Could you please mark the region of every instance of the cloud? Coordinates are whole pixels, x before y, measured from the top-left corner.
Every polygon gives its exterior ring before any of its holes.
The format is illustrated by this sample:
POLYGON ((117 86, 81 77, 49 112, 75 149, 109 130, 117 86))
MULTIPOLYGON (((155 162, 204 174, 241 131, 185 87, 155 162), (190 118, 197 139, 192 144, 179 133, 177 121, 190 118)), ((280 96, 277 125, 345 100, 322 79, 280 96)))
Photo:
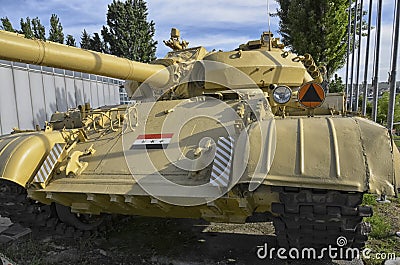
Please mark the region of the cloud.
MULTIPOLYGON (((149 9, 154 20, 161 22, 165 22, 169 24, 174 23, 184 24, 189 26, 206 25, 211 25, 222 23, 236 24, 257 23, 261 21, 266 24, 267 20, 267 8, 265 0, 250 1, 246 2, 234 0, 230 1, 220 0, 203 2, 200 6, 198 1, 193 0, 179 1, 175 0, 162 2, 151 0, 148 3, 149 9)), ((271 6, 271 11, 275 10, 277 6, 275 2, 271 6)))
MULTIPOLYGON (((260 0, 245 2, 237 0, 217 0, 200 3, 196 0, 188 0, 184 1, 172 0, 168 1, 148 0, 149 18, 156 23, 156 39, 159 43, 157 56, 163 56, 167 50, 161 41, 169 39, 170 27, 176 27, 180 29, 183 37, 194 45, 204 45, 211 48, 224 49, 236 48, 247 37, 251 39, 259 38, 261 32, 267 29, 267 8, 265 0, 260 0)), ((0 17, 8 16, 15 28, 19 28, 19 21, 21 17, 39 17, 44 25, 49 29, 49 19, 52 13, 56 13, 60 18, 65 34, 71 34, 78 40, 84 27, 89 33, 99 32, 106 21, 107 5, 112 1, 108 0, 93 1, 69 0, 15 0, 5 2, 0 8, 0 17)), ((271 0, 270 13, 275 12, 277 6, 276 2, 271 0)), ((272 18, 272 29, 277 31, 278 20, 272 18)))
MULTIPOLYGON (((387 81, 388 75, 390 68, 390 61, 391 41, 390 26, 387 25, 382 28, 381 47, 380 57, 379 78, 379 82, 387 81)), ((375 51, 373 48, 375 45, 376 33, 376 29, 371 32, 371 48, 369 52, 368 73, 367 82, 371 83, 374 72, 375 60, 375 51)), ((367 38, 363 38, 362 42, 360 68, 360 76, 359 83, 363 82, 364 78, 365 67, 366 47, 367 38)), ((357 65, 358 55, 358 51, 355 51, 355 64, 354 68, 353 77, 354 82, 356 82, 357 65)), ((343 80, 345 80, 345 67, 344 67, 338 71, 339 75, 343 77, 343 80)), ((351 69, 351 65, 352 57, 350 57, 349 78, 350 83, 351 69)))
MULTIPOLYGON (((225 0, 207 1, 200 4, 194 0, 178 1, 176 0, 166 1, 148 0, 149 14, 149 18, 155 21, 156 27, 156 38, 160 44, 158 47, 158 55, 161 56, 169 49, 163 47, 162 40, 169 39, 170 28, 175 27, 181 29, 181 36, 193 46, 202 45, 211 48, 227 50, 237 48, 239 44, 251 39, 259 38, 262 32, 268 29, 267 22, 267 6, 265 0, 250 1, 246 2, 235 0, 229 1, 225 0)), ((278 20, 274 17, 271 21, 273 31, 277 31, 278 25, 278 20)), ((270 12, 273 13, 278 7, 275 1, 271 1, 270 12)))
MULTIPOLYGON (((245 2, 241 0, 217 0, 200 2, 196 0, 171 0, 167 1, 153 0, 147 0, 149 12, 149 18, 156 23, 156 33, 155 38, 158 42, 157 56, 163 57, 169 50, 161 41, 169 39, 170 27, 180 28, 182 38, 190 42, 191 46, 203 45, 209 50, 214 49, 230 50, 238 47, 238 45, 252 39, 257 39, 263 31, 268 30, 267 19, 267 9, 266 0, 255 0, 245 2)), ((19 21, 21 17, 39 17, 48 30, 49 19, 52 13, 56 13, 60 18, 65 34, 73 34, 79 43, 81 33, 84 28, 90 33, 99 32, 106 21, 107 6, 112 0, 67 0, 15 0, 13 1, 2 1, 0 8, 0 17, 8 16, 15 27, 19 29, 19 21)), ((383 21, 380 75, 380 81, 387 81, 387 72, 389 71, 390 61, 394 0, 383 0, 383 21)), ((362 56, 360 68, 360 76, 363 77, 364 69, 364 59, 366 39, 364 38, 361 52, 362 56)), ((278 29, 279 18, 273 17, 271 21, 271 30, 276 33, 278 29)), ((270 0, 270 12, 274 13, 279 6, 275 1, 270 0)), ((369 65, 372 66, 375 31, 373 31, 370 61, 369 65)), ((339 71, 339 76, 345 77, 345 67, 339 71)), ((373 1, 374 19, 376 16, 376 0, 373 1)), ((364 9, 368 8, 369 0, 364 0, 364 9)), ((372 67, 370 67, 368 80, 371 81, 372 67)))
POLYGON ((49 28, 49 20, 52 13, 57 14, 64 29, 64 34, 70 34, 79 39, 83 28, 90 29, 90 31, 98 31, 106 22, 106 13, 109 0, 93 1, 70 0, 66 1, 62 0, 15 0, 13 1, 2 1, 2 4, 0 8, 0 16, 3 17, 7 16, 11 21, 14 27, 15 28, 19 28, 20 19, 28 17, 32 18, 39 17, 42 23, 46 27, 47 33, 49 28))
MULTIPOLYGON (((382 24, 380 48, 380 54, 379 73, 378 78, 379 82, 384 82, 388 81, 390 69, 392 61, 392 48, 393 26, 392 24, 394 19, 393 15, 394 5, 393 1, 383 0, 383 10, 382 15, 383 19, 382 24)), ((376 25, 377 2, 374 0, 373 11, 373 17, 372 24, 374 28, 371 32, 371 44, 369 53, 368 74, 367 82, 371 84, 374 71, 375 59, 376 25)), ((362 40, 361 50, 360 73, 359 83, 364 82, 365 63, 367 38, 365 36, 362 40)), ((346 66, 345 66, 337 72, 345 82, 346 70, 346 66)), ((356 78, 356 63, 355 65, 353 74, 354 78, 354 83, 356 78)), ((350 66, 349 71, 349 81, 350 83, 351 68, 350 66)), ((368 3, 363 5, 366 10, 368 3)), ((396 79, 400 79, 399 74, 396 79)), ((400 62, 400 56, 397 61, 400 62)), ((351 63, 351 56, 350 61, 351 63)))

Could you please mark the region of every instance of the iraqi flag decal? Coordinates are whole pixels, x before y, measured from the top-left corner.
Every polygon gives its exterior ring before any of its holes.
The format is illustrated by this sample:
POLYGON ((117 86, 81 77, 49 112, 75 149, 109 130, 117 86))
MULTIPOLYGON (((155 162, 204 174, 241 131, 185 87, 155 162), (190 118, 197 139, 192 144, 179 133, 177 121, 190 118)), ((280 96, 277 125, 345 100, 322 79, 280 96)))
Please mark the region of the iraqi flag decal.
POLYGON ((133 144, 130 149, 166 149, 172 138, 173 134, 172 133, 170 134, 148 134, 140 135, 138 136, 133 144))

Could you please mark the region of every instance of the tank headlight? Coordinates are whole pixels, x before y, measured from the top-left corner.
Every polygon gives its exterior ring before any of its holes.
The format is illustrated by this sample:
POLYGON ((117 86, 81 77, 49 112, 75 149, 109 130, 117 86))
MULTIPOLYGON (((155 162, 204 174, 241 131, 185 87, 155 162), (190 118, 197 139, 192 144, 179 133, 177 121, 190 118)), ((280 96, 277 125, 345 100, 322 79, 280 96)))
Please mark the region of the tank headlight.
POLYGON ((281 104, 286 104, 290 100, 292 95, 292 91, 289 87, 285 86, 277 86, 273 91, 273 98, 276 103, 281 104))

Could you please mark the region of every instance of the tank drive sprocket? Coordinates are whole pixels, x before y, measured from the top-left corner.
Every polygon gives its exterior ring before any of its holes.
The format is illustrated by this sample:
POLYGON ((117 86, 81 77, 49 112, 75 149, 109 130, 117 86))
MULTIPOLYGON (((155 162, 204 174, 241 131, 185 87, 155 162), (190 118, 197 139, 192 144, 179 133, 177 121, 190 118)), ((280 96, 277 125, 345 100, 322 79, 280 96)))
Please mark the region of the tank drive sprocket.
POLYGON ((91 219, 89 215, 76 215, 70 212, 70 208, 60 205, 53 204, 48 205, 32 200, 28 198, 26 190, 20 186, 12 182, 6 181, 0 181, 0 217, 9 217, 11 221, 33 229, 35 232, 39 232, 45 229, 51 229, 55 230, 55 234, 61 235, 65 237, 78 237, 85 234, 88 236, 100 230, 104 230, 108 220, 107 216, 96 217, 95 219, 91 219))
POLYGON ((363 248, 370 232, 370 227, 368 223, 363 222, 363 217, 368 217, 372 216, 372 208, 369 206, 362 206, 362 202, 363 194, 358 192, 349 192, 339 191, 295 188, 283 187, 275 187, 275 191, 280 193, 280 203, 273 203, 272 210, 277 215, 273 221, 275 227, 278 245, 285 248, 298 248, 296 249, 310 248, 321 249, 329 245, 336 247, 338 246, 338 238, 344 237, 347 244, 338 247, 351 248, 363 248))

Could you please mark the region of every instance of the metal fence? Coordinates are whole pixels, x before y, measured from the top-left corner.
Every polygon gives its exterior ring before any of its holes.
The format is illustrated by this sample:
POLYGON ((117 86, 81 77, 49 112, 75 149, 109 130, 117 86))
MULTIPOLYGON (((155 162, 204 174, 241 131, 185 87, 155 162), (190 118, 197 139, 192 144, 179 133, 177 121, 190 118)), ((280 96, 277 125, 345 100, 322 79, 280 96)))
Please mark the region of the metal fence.
POLYGON ((48 67, 44 67, 0 60, 0 135, 10 133, 13 128, 17 127, 21 129, 33 129, 38 125, 43 128, 45 121, 49 121, 53 112, 60 111, 65 111, 70 108, 74 108, 89 101, 92 107, 120 104, 119 88, 121 81, 115 79, 94 75, 48 67))

